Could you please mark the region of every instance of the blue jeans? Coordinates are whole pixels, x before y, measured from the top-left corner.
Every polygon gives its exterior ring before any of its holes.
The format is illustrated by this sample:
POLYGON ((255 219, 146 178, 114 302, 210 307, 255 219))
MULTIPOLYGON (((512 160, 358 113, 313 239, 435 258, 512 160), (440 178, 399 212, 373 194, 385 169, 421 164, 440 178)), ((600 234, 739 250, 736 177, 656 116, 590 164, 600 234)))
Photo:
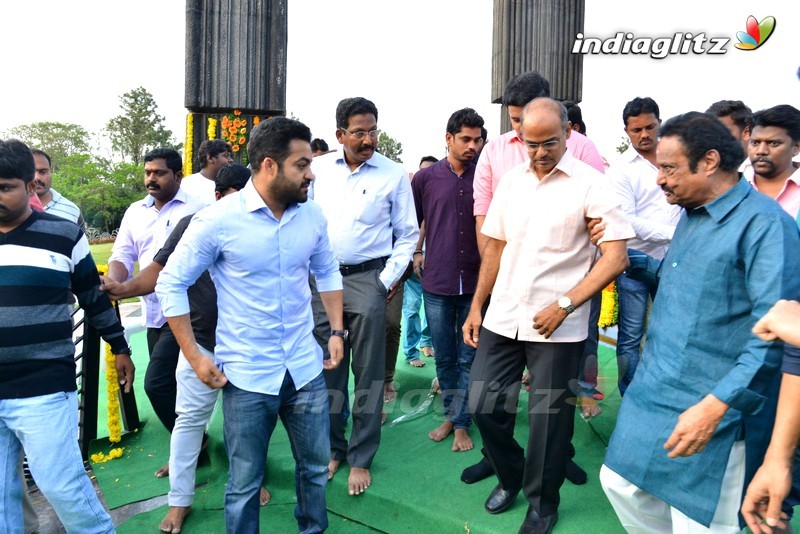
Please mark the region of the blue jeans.
POLYGON ((259 492, 263 480, 269 442, 279 415, 286 429, 295 461, 295 488, 297 500, 295 515, 301 533, 323 532, 328 526, 325 492, 330 455, 329 432, 329 408, 324 378, 321 374, 297 391, 287 370, 280 392, 275 396, 241 390, 229 382, 223 389, 224 438, 230 465, 229 481, 226 490, 224 512, 227 532, 252 533, 259 531, 259 492))
POLYGON ((26 452, 30 469, 38 487, 51 504, 68 532, 93 533, 106 533, 115 531, 110 517, 99 501, 85 470, 78 442, 78 405, 76 392, 60 392, 52 394, 26 398, 0 400, 0 475, 3 481, 0 485, 0 532, 23 532, 22 487, 17 471, 21 445, 26 452))
POLYGON ((425 314, 420 313, 423 298, 421 282, 415 273, 405 282, 402 314, 405 321, 405 327, 402 338, 402 346, 406 361, 409 362, 419 358, 419 347, 432 346, 431 334, 425 314))
POLYGON ((624 394, 634 377, 640 358, 641 344, 644 334, 648 300, 650 296, 649 287, 645 284, 629 277, 625 274, 621 274, 617 279, 619 298, 619 315, 617 345, 617 355, 620 395, 624 394))
POLYGON ((476 351, 464 343, 461 328, 467 318, 473 294, 445 296, 423 291, 426 313, 435 349, 435 363, 443 400, 446 419, 457 429, 469 428, 471 421, 467 399, 470 372, 476 351))

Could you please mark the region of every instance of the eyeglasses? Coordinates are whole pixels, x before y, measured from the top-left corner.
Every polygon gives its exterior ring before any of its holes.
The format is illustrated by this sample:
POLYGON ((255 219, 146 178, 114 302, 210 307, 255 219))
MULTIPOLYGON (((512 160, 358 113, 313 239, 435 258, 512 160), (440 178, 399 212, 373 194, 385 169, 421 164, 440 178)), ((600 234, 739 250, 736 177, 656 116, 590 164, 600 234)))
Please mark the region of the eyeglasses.
POLYGON ((525 142, 529 150, 536 151, 541 147, 548 151, 556 148, 559 144, 561 140, 556 139, 540 143, 525 141, 525 142))
POLYGON ((367 132, 362 130, 351 132, 343 127, 339 129, 349 134, 357 140, 363 140, 368 134, 371 139, 376 139, 379 137, 380 131, 379 129, 371 130, 367 132))

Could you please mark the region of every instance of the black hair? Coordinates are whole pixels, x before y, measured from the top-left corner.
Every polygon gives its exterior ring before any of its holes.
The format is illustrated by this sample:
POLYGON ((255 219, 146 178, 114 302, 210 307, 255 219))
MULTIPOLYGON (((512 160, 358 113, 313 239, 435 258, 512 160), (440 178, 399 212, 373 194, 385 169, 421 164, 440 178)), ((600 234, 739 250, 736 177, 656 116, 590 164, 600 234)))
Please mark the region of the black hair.
POLYGON ((377 122, 378 119, 378 110, 373 102, 363 97, 354 97, 341 100, 337 106, 336 111, 336 127, 346 129, 349 124, 349 117, 362 114, 373 114, 377 122))
POLYGON ((507 82, 503 93, 502 104, 506 106, 515 106, 522 107, 532 100, 539 97, 550 97, 550 86, 548 80, 536 71, 529 71, 524 73, 516 75, 507 82))
POLYGON ((229 188, 240 190, 244 187, 251 176, 251 170, 242 165, 234 163, 229 163, 221 168, 214 180, 215 184, 215 191, 221 192, 225 191, 229 188))
POLYGON ((484 124, 484 120, 473 108, 464 108, 454 112, 448 119, 446 130, 450 135, 456 135, 463 127, 476 128, 482 128, 484 124))
POLYGON ((33 180, 35 173, 35 165, 33 156, 27 145, 17 139, 5 140, 7 141, 0 140, 0 178, 11 179, 20 179, 27 185, 33 180))
POLYGON ((582 111, 578 104, 574 101, 570 100, 566 100, 562 102, 567 109, 568 119, 573 125, 577 125, 579 129, 578 131, 582 134, 586 134, 586 128, 585 124, 582 119, 582 111))
POLYGON ((299 121, 283 117, 274 117, 259 123, 252 131, 247 147, 251 167, 254 172, 259 171, 265 158, 269 157, 281 165, 289 155, 291 141, 296 139, 311 143, 311 131, 306 125, 299 121))
POLYGON ((764 127, 774 126, 785 129, 788 135, 794 143, 800 141, 800 110, 790 105, 784 104, 756 112, 752 116, 749 123, 751 129, 757 126, 764 127))
POLYGON ((488 131, 483 125, 481 128, 481 138, 482 138, 484 142, 486 142, 488 138, 488 131))
POLYGON ((49 168, 52 168, 52 162, 51 158, 47 153, 42 150, 35 148, 31 148, 30 151, 33 156, 39 155, 47 159, 49 168))
POLYGON ((660 114, 658 105, 651 97, 636 97, 625 105, 622 116, 624 125, 627 126, 628 117, 651 113, 655 115, 656 119, 660 119, 660 114))
POLYGON ((311 146, 312 152, 322 151, 323 152, 329 152, 329 147, 326 141, 320 138, 316 138, 311 141, 311 146))
POLYGON ((735 139, 729 129, 713 115, 694 111, 677 116, 668 120, 660 129, 660 138, 671 137, 676 137, 680 138, 686 154, 691 172, 696 172, 698 162, 711 150, 716 150, 720 156, 719 168, 724 171, 736 171, 745 157, 744 151, 739 141, 735 139))
POLYGON ((158 159, 164 159, 167 167, 176 174, 182 171, 182 159, 180 154, 175 149, 163 147, 159 147, 151 150, 145 154, 144 159, 145 163, 158 159))
POLYGON ((202 142, 198 150, 197 155, 201 168, 203 168, 207 165, 209 156, 213 158, 218 156, 218 155, 226 152, 231 153, 232 151, 231 145, 219 139, 213 139, 211 140, 206 140, 202 142))
POLYGON ((743 130, 747 127, 749 119, 752 115, 752 110, 740 100, 721 100, 712 104, 706 111, 717 117, 730 117, 736 126, 743 130))
POLYGON ((439 161, 436 157, 432 156, 423 156, 420 160, 419 165, 422 165, 422 163, 427 162, 436 163, 439 161))

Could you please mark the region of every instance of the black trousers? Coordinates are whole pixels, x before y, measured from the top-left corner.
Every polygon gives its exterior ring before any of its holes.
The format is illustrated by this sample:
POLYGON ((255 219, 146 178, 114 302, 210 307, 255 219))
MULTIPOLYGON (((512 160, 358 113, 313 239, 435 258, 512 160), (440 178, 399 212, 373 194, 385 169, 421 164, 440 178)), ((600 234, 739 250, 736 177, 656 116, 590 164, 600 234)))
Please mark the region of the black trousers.
POLYGON ((574 422, 574 393, 570 391, 570 382, 575 380, 584 342, 565 343, 529 342, 506 338, 481 327, 480 340, 470 375, 469 403, 471 412, 482 437, 487 456, 497 475, 500 485, 505 489, 522 488, 530 504, 542 517, 556 513, 560 500, 559 491, 565 477, 567 460, 571 455, 570 443, 574 422), (531 375, 528 410, 529 432, 526 451, 513 437, 523 369, 526 365, 531 375))
POLYGON ((180 349, 179 345, 167 322, 161 328, 147 328, 147 340, 150 358, 146 371, 144 384, 146 393, 157 416, 171 434, 177 417, 175 411, 177 385, 175 375, 180 349))

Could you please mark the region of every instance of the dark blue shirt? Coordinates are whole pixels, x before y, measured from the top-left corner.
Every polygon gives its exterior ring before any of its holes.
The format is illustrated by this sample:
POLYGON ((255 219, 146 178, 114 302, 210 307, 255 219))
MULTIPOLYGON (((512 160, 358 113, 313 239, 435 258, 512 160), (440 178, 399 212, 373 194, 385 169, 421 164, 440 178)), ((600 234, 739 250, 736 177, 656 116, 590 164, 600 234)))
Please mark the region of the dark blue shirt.
POLYGON ((480 264, 473 211, 473 181, 476 164, 469 162, 460 177, 453 170, 447 158, 415 173, 411 186, 415 203, 418 223, 425 222, 425 242, 426 250, 422 286, 425 290, 436 294, 449 296, 475 293, 480 264))

